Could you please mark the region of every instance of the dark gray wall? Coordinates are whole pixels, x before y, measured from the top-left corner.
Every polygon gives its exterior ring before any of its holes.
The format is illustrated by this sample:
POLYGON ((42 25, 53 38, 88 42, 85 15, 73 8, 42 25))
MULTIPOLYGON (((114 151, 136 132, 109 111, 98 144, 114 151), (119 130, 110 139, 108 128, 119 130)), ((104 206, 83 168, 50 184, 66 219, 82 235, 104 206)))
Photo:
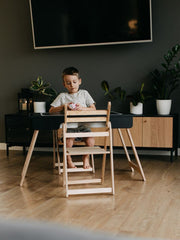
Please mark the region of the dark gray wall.
MULTIPOLYGON (((80 69, 83 82, 82 87, 87 89, 97 102, 97 107, 104 107, 106 103, 100 84, 102 80, 108 80, 112 87, 121 86, 126 89, 130 93, 140 87, 140 84, 144 81, 147 88, 150 84, 150 71, 159 66, 161 62, 164 53, 175 44, 180 42, 180 13, 179 15, 180 4, 180 0, 152 0, 153 30, 153 43, 147 43, 129 44, 123 45, 84 47, 60 49, 38 50, 33 49, 30 17, 28 0, 0 0, 0 79, 1 83, 0 106, 1 111, 0 118, 0 142, 5 142, 4 114, 17 112, 18 108, 17 103, 17 93, 23 88, 29 87, 31 81, 40 75, 46 80, 52 83, 53 86, 58 92, 63 90, 61 79, 61 71, 66 67, 72 65, 80 69)), ((172 112, 179 112, 180 94, 178 89, 173 97, 173 103, 172 112)), ((129 112, 128 103, 116 105, 113 108, 120 111, 129 112)), ((154 111, 154 101, 150 108, 146 104, 145 109, 146 113, 154 111)))

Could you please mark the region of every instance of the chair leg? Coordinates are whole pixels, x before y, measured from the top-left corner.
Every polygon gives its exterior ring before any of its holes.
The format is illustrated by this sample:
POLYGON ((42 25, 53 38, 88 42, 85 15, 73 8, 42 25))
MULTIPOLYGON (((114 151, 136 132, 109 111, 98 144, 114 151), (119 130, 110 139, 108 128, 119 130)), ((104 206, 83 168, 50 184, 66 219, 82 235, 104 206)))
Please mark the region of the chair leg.
POLYGON ((94 159, 94 155, 92 153, 91 155, 91 160, 92 168, 92 172, 95 173, 94 159))
POLYGON ((111 173, 111 177, 112 191, 113 196, 115 193, 114 178, 114 169, 113 154, 113 149, 112 145, 113 147, 112 142, 112 131, 110 123, 109 122, 110 134, 110 161, 111 173))
POLYGON ((65 185, 66 198, 67 196, 68 198, 68 177, 67 162, 67 156, 66 151, 67 153, 66 144, 66 138, 64 137, 65 135, 66 128, 64 123, 63 125, 63 144, 64 142, 63 147, 63 186, 65 185))
MULTIPOLYGON (((66 153, 64 153, 63 162, 63 187, 65 185, 66 198, 67 196, 68 198, 68 178, 67 163, 67 157, 66 153)), ((66 151, 65 149, 64 151, 66 151)))
MULTIPOLYGON (((101 180, 102 178, 102 185, 104 182, 105 171, 106 161, 106 154, 103 155, 102 166, 102 175, 101 180)), ((106 151, 107 147, 107 138, 105 138, 104 143, 104 148, 106 151)))
POLYGON ((61 169, 60 162, 60 158, 59 149, 58 138, 56 134, 56 136, 57 150, 57 155, 58 167, 58 171, 59 175, 60 175, 62 171, 61 169))
POLYGON ((53 130, 53 168, 55 168, 56 158, 56 130, 53 130))
POLYGON ((106 154, 103 155, 102 166, 102 175, 101 177, 102 181, 102 185, 104 182, 105 171, 106 161, 106 154))
POLYGON ((53 168, 57 167, 56 166, 56 165, 58 162, 58 172, 60 176, 61 173, 60 161, 59 148, 58 139, 57 130, 53 130, 53 168), (57 160, 57 161, 56 163, 56 158, 57 160))

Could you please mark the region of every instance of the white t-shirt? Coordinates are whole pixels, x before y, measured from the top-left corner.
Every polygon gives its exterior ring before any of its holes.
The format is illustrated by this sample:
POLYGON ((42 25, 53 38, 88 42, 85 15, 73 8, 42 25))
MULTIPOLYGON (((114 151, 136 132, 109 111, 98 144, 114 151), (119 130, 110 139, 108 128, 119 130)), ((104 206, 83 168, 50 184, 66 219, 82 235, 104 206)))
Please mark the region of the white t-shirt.
MULTIPOLYGON (((68 92, 60 93, 56 98, 51 104, 51 106, 56 107, 66 104, 71 103, 75 103, 75 104, 79 103, 82 107, 89 107, 93 104, 95 103, 95 102, 88 92, 87 90, 80 90, 76 93, 70 94, 68 92)), ((70 123, 72 124, 68 124, 68 128, 77 128, 78 126, 78 124, 76 123, 70 123)))
POLYGON ((51 106, 56 107, 66 104, 71 103, 71 102, 77 104, 78 102, 81 106, 85 107, 89 107, 93 104, 95 103, 95 102, 88 92, 89 91, 84 90, 80 90, 76 93, 70 94, 66 92, 62 93, 59 94, 56 98, 51 104, 51 106))

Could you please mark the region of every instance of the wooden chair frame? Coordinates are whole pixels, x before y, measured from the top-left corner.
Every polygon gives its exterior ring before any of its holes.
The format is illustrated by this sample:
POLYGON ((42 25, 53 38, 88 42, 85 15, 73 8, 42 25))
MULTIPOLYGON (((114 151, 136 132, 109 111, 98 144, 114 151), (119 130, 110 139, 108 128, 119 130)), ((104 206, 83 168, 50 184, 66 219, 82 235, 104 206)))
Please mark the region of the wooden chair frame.
MULTIPOLYGON (((58 168, 58 170, 59 176, 62 172, 63 174, 63 160, 61 160, 59 152, 60 152, 59 147, 61 144, 63 147, 63 143, 60 139, 60 136, 58 135, 62 135, 62 131, 58 130, 53 130, 53 168, 58 168)), ((92 167, 87 169, 85 169, 81 166, 83 166, 83 162, 81 161, 74 162, 75 166, 77 166, 77 168, 68 168, 67 171, 70 172, 90 172, 95 173, 94 161, 94 157, 93 154, 90 154, 91 158, 91 163, 92 167)), ((82 141, 77 141, 79 142, 75 142, 74 145, 84 145, 86 144, 82 141)))
MULTIPOLYGON (((113 154, 112 137, 112 133, 111 124, 109 120, 110 116, 111 103, 109 101, 107 110, 80 111, 76 111, 68 110, 66 104, 65 107, 64 112, 63 135, 63 185, 65 185, 66 197, 70 195, 87 194, 91 194, 106 193, 113 194, 115 193, 114 184, 114 173, 113 154), (85 154, 103 155, 102 164, 102 171, 101 178, 88 179, 74 180, 69 180, 68 174, 67 161, 67 156, 69 155, 73 156, 74 155, 87 155, 85 154), (104 137, 104 147, 93 146, 95 147, 87 147, 87 146, 67 148, 66 145, 66 138, 73 138, 76 137, 104 137), (87 132, 67 133, 67 123, 79 123, 105 123, 105 127, 100 132, 98 127, 98 132, 87 132), (93 188, 83 188, 69 189, 69 185, 92 184, 102 184, 104 183, 106 156, 108 154, 110 155, 110 159, 111 183, 109 187, 104 187, 100 186, 93 188), (107 147, 107 138, 109 138, 110 145, 108 150, 107 147)), ((60 160, 58 163, 60 164, 60 160)))

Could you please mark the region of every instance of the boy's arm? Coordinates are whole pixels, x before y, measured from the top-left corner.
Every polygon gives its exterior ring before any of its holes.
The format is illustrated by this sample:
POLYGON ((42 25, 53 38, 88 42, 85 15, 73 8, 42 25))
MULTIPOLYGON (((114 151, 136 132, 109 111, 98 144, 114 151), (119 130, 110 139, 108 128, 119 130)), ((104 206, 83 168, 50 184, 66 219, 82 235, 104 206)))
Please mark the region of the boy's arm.
MULTIPOLYGON (((54 113, 63 112, 64 108, 64 105, 61 105, 57 107, 50 106, 52 107, 49 109, 49 113, 54 113)), ((67 105, 68 109, 73 110, 78 110, 76 108, 74 109, 70 107, 70 104, 72 103, 68 103, 67 105)), ((88 109, 90 109, 89 107, 88 109)), ((77 105, 78 107, 78 104, 77 105)))
POLYGON ((62 112, 64 108, 64 105, 60 105, 62 106, 55 107, 51 106, 50 110, 49 108, 49 113, 55 113, 62 112))
POLYGON ((95 104, 93 104, 86 110, 96 110, 95 104))
MULTIPOLYGON (((79 104, 76 104, 76 105, 75 109, 71 109, 73 108, 69 107, 69 104, 68 103, 68 108, 71 110, 75 110, 82 111, 82 110, 86 111, 87 109, 87 111, 96 110, 95 104, 90 105, 92 106, 87 107, 83 107, 79 104)), ((49 113, 55 113, 62 112, 64 109, 64 105, 60 105, 62 106, 55 107, 51 106, 50 110, 49 108, 49 113)))

